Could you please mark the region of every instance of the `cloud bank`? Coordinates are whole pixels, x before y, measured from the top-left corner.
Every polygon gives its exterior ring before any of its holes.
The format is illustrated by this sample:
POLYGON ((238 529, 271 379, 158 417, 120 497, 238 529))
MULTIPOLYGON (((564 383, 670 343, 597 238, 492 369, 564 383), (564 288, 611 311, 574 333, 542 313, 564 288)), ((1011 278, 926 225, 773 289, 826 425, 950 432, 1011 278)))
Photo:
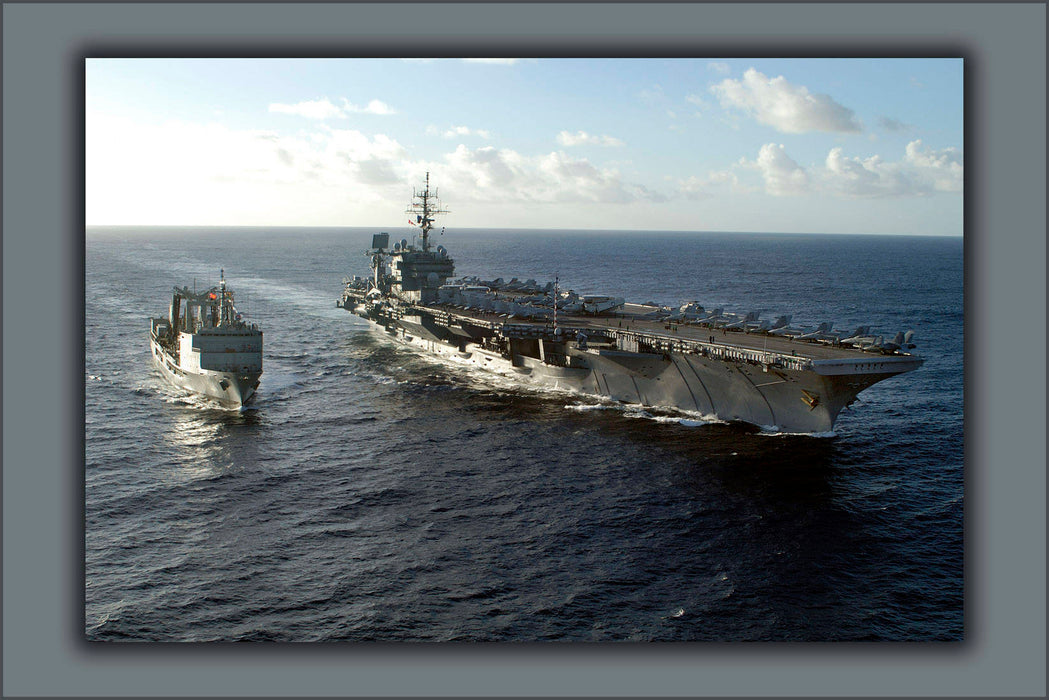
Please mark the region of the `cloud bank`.
POLYGON ((171 121, 146 125, 95 114, 89 116, 90 136, 87 146, 89 220, 100 220, 96 212, 120 210, 129 218, 147 213, 178 223, 178 201, 193 201, 196 214, 209 211, 216 221, 273 222, 288 217, 290 202, 305 203, 294 207, 295 220, 304 226, 359 219, 356 207, 370 206, 367 216, 375 216, 375 207, 403 199, 404 189, 428 170, 439 173, 442 190, 455 190, 458 202, 527 204, 665 202, 666 196, 624 179, 618 171, 560 151, 531 155, 508 148, 458 146, 432 161, 415 159, 405 146, 389 136, 323 125, 291 136, 263 130, 239 130, 221 125, 171 121), (129 183, 126 173, 149 173, 129 183), (135 203, 136 211, 127 205, 128 197, 135 203))
POLYGON ((833 148, 827 156, 822 174, 825 188, 830 192, 849 197, 901 197, 924 196, 937 192, 961 192, 963 188, 963 166, 961 152, 952 147, 938 151, 923 148, 921 140, 914 140, 906 146, 903 159, 897 163, 885 162, 878 154, 865 159, 845 157, 842 147, 833 148))
MULTIPOLYGON (((741 170, 757 172, 765 192, 774 196, 793 196, 811 193, 846 198, 922 197, 938 192, 962 192, 964 172, 962 152, 954 148, 935 150, 924 147, 920 140, 914 140, 906 146, 902 159, 894 162, 887 161, 877 154, 864 158, 846 156, 843 146, 832 148, 822 163, 805 168, 793 159, 782 144, 771 143, 761 146, 756 160, 741 159, 737 165, 741 170)), ((684 196, 695 198, 712 196, 716 186, 730 181, 723 172, 716 178, 699 179, 694 177, 681 183, 679 190, 684 196)), ((732 182, 737 191, 743 187, 737 180, 732 182)))

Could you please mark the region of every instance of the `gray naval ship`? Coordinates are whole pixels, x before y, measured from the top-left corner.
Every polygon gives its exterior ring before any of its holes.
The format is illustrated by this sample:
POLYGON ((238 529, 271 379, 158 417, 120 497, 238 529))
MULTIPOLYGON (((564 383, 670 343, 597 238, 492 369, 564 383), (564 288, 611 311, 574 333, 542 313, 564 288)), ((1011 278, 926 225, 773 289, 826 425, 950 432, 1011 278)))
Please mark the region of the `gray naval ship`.
POLYGON ((255 324, 245 322, 234 306, 234 293, 227 287, 222 270, 219 285, 199 293, 175 286, 167 318, 151 318, 150 342, 153 361, 165 378, 177 387, 208 397, 228 408, 238 408, 250 402, 255 396, 262 372, 262 355, 263 333, 255 324))
POLYGON ((759 319, 760 313, 734 314, 718 309, 708 312, 695 301, 676 308, 630 303, 616 296, 581 296, 561 290, 557 280, 541 286, 534 281, 453 279, 454 263, 445 247, 429 241, 436 215, 445 213, 427 175, 424 190, 415 190, 408 212, 421 233, 418 247, 403 239, 390 248, 387 232, 372 236, 370 277, 347 278, 338 306, 379 326, 393 339, 446 360, 471 365, 541 386, 584 393, 629 404, 669 408, 730 421, 741 421, 779 432, 808 434, 830 432, 838 415, 863 390, 877 382, 919 368, 924 360, 913 352, 912 331, 901 332, 888 342, 865 326, 844 334, 825 323, 815 329, 791 328, 789 315, 771 321, 759 319))

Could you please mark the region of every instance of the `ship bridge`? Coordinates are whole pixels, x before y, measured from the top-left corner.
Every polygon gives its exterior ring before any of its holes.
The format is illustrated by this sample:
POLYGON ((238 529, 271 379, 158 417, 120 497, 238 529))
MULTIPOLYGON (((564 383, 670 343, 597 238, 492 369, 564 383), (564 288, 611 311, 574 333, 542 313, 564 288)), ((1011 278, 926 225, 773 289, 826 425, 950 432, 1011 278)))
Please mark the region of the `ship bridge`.
POLYGON ((454 274, 454 263, 442 246, 438 246, 436 250, 430 251, 417 250, 413 248, 403 249, 394 252, 391 257, 392 283, 392 291, 405 300, 417 303, 431 303, 437 299, 437 290, 447 282, 454 274))

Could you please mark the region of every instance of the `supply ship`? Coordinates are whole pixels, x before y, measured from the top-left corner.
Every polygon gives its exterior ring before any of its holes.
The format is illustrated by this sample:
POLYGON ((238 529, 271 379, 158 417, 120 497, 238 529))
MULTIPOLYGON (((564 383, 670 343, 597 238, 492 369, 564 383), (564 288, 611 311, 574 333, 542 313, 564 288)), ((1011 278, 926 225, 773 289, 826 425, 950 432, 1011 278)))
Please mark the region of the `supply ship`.
POLYGON ((226 285, 224 271, 220 271, 220 285, 199 293, 184 287, 175 287, 167 318, 151 318, 150 343, 153 361, 167 380, 178 387, 207 397, 228 408, 238 408, 254 399, 262 372, 262 354, 263 334, 256 324, 245 322, 234 306, 234 294, 226 285))
POLYGON ((874 383, 919 368, 924 360, 913 351, 913 331, 899 332, 889 342, 862 326, 850 332, 834 331, 827 322, 814 329, 792 328, 790 315, 761 321, 759 312, 736 314, 717 309, 708 312, 695 301, 676 308, 626 302, 624 298, 563 292, 558 280, 541 285, 534 280, 462 278, 454 281, 454 262, 444 245, 433 246, 430 237, 436 216, 445 213, 427 175, 424 189, 414 191, 408 221, 420 231, 418 246, 403 239, 390 248, 388 232, 372 235, 370 277, 350 277, 336 305, 373 323, 395 340, 440 358, 517 378, 521 382, 597 396, 628 404, 672 409, 728 421, 742 421, 776 432, 817 434, 831 431, 839 413, 874 383))

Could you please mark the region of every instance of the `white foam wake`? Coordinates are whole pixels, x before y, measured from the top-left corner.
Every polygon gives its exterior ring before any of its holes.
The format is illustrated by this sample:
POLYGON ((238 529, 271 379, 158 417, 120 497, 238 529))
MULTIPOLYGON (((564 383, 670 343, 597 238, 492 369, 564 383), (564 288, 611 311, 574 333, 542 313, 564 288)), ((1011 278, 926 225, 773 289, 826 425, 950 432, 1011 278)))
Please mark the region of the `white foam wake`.
POLYGON ((837 437, 837 433, 833 431, 815 432, 788 432, 780 431, 777 426, 762 426, 760 431, 757 434, 764 437, 802 437, 825 438, 832 438, 837 437))
POLYGON ((597 410, 613 410, 620 411, 624 417, 637 419, 650 420, 657 423, 676 424, 686 427, 698 427, 713 424, 722 424, 726 422, 715 417, 692 412, 669 409, 653 412, 654 409, 638 404, 625 404, 610 402, 596 404, 582 403, 566 405, 565 409, 579 412, 597 410))

